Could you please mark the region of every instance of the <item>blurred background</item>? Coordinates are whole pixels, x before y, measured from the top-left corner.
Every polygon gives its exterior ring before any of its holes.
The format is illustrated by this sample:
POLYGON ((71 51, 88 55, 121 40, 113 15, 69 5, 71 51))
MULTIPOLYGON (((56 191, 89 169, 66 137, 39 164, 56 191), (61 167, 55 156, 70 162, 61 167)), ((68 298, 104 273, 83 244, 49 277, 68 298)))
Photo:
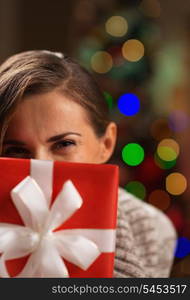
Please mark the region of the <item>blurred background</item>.
POLYGON ((189 156, 190 150, 189 144, 190 134, 190 77, 190 1, 183 1, 182 6, 178 0, 74 0, 35 1, 15 0, 0 0, 0 64, 9 56, 25 50, 42 49, 63 52, 75 58, 93 74, 98 82, 104 94, 112 119, 118 124, 119 134, 116 149, 110 163, 117 163, 120 168, 120 185, 144 201, 160 208, 172 220, 178 235, 178 242, 175 254, 175 260, 172 268, 171 277, 190 277, 190 203, 189 194, 190 160, 189 156))

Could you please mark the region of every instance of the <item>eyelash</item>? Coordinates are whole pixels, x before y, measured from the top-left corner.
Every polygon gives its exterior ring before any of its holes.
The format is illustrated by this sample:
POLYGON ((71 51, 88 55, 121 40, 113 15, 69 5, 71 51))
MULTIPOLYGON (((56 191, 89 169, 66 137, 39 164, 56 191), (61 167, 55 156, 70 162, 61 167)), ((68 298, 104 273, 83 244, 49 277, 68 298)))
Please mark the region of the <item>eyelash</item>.
POLYGON ((27 149, 19 147, 9 147, 4 151, 4 155, 7 155, 12 153, 23 154, 23 153, 28 154, 28 153, 27 149))
MULTIPOLYGON (((12 146, 13 147, 9 147, 4 151, 4 155, 9 155, 11 156, 12 152, 14 155, 14 153, 18 155, 23 155, 21 154, 28 155, 29 155, 29 151, 26 149, 25 148, 12 146)), ((57 142, 51 146, 51 148, 53 151, 57 151, 63 148, 65 148, 76 145, 76 142, 69 140, 63 140, 65 141, 61 141, 57 142)))
POLYGON ((69 140, 63 140, 65 141, 60 141, 54 144, 52 147, 53 150, 58 150, 62 148, 65 148, 71 146, 76 145, 76 142, 69 140))

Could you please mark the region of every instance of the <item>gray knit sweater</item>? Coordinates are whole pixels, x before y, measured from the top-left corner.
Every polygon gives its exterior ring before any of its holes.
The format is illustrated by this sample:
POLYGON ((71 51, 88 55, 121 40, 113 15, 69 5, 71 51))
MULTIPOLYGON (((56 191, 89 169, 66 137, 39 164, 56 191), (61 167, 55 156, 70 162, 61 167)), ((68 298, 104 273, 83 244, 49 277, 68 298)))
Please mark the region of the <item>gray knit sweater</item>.
POLYGON ((176 232, 170 220, 159 210, 128 193, 123 189, 119 187, 119 198, 118 219, 116 241, 116 251, 115 258, 114 277, 136 278, 143 277, 155 278, 162 277, 169 277, 171 268, 173 262, 176 243, 176 232))

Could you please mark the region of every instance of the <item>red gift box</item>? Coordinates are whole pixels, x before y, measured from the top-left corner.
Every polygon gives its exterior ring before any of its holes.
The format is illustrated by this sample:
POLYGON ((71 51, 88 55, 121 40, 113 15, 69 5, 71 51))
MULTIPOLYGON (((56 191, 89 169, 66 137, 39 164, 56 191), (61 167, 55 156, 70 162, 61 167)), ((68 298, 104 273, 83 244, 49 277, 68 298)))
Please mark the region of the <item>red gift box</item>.
MULTIPOLYGON (((23 220, 26 216, 21 216, 11 197, 10 192, 21 182, 28 176, 31 176, 39 186, 45 195, 47 202, 49 199, 49 208, 53 207, 64 183, 70 180, 82 198, 82 206, 78 209, 59 226, 54 231, 54 233, 65 232, 78 232, 83 235, 83 233, 90 232, 93 241, 99 249, 100 253, 87 269, 85 270, 63 257, 61 258, 67 269, 70 277, 94 278, 101 277, 113 277, 115 233, 117 218, 118 177, 118 167, 113 165, 103 165, 80 163, 58 162, 22 159, 16 159, 0 158, 0 223, 7 223, 25 226, 23 220), (106 239, 108 233, 109 241, 106 239)), ((23 257, 9 260, 6 260, 6 267, 11 277, 17 276, 22 270, 30 257, 29 255, 23 257)))

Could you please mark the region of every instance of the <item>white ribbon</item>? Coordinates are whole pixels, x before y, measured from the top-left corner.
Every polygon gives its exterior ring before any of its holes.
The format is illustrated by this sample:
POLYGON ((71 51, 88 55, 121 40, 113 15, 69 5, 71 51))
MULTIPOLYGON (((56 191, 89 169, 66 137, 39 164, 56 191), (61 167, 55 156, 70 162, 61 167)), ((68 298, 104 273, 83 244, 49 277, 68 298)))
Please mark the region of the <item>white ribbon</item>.
POLYGON ((66 181, 60 193, 59 193, 50 210, 48 204, 49 200, 45 196, 40 187, 32 177, 28 176, 11 191, 11 195, 14 203, 22 219, 25 226, 4 223, 0 223, 0 253, 2 253, 0 260, 0 277, 10 277, 7 270, 5 261, 8 260, 22 257, 31 254, 22 271, 16 277, 69 277, 68 271, 62 257, 86 271, 92 263, 97 259, 101 252, 96 242, 88 238, 96 232, 94 240, 98 240, 97 236, 97 232, 102 232, 104 237, 108 235, 112 242, 109 246, 109 250, 114 251, 114 230, 93 230, 84 229, 85 234, 81 234, 83 229, 63 230, 52 232, 57 228, 75 213, 81 206, 83 201, 79 193, 70 180, 66 181))

